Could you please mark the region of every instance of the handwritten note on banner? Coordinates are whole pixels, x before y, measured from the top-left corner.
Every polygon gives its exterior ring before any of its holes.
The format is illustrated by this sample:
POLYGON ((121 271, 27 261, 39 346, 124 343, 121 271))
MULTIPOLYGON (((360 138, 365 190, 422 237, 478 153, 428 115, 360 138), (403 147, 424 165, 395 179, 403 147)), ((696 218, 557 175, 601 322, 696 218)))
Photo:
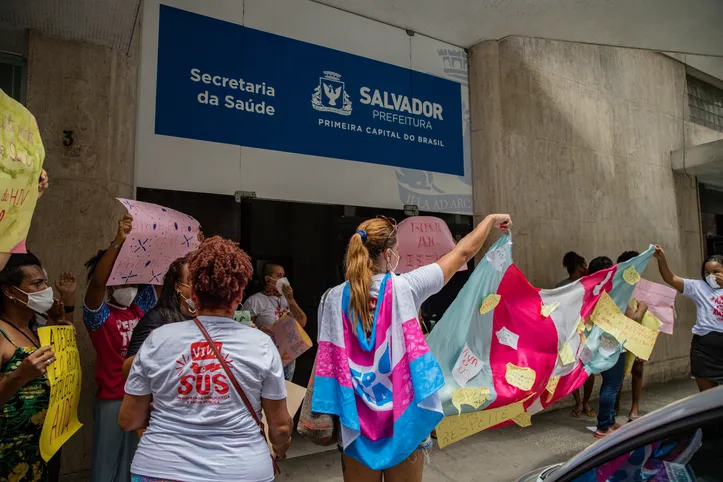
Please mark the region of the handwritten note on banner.
POLYGON ((465 387, 467 383, 481 371, 482 367, 482 363, 477 356, 473 353, 466 343, 452 371, 452 375, 455 380, 461 387, 465 387))
POLYGON ((118 199, 133 217, 133 229, 121 249, 108 282, 108 286, 128 284, 141 284, 162 285, 164 276, 170 264, 178 258, 184 256, 197 247, 200 225, 193 217, 159 205, 126 199, 118 199))
POLYGON ((312 340, 304 330, 293 317, 286 315, 277 320, 271 328, 274 340, 281 356, 283 365, 286 366, 296 359, 313 346, 312 340))
POLYGON ((489 294, 483 301, 480 307, 479 313, 483 315, 493 310, 499 303, 501 299, 501 296, 497 294, 489 294))
POLYGON ((674 308, 675 299, 677 293, 675 289, 656 283, 641 279, 634 290, 633 297, 638 300, 643 301, 648 305, 648 310, 662 322, 660 329, 661 332, 672 335, 675 315, 674 308))
POLYGON ((436 427, 437 440, 441 448, 504 422, 514 419, 525 412, 523 404, 524 400, 503 407, 473 412, 460 415, 456 415, 446 416, 436 427))
POLYGON ((490 390, 486 387, 468 387, 470 388, 455 389, 452 393, 452 402, 461 415, 461 405, 465 404, 477 409, 489 399, 490 395, 490 390))
POLYGON ((43 459, 48 462, 62 445, 70 439, 72 435, 80 429, 82 425, 78 420, 78 408, 80 397, 82 376, 78 351, 73 327, 66 326, 39 327, 38 332, 41 346, 51 345, 57 359, 48 367, 47 376, 51 389, 49 406, 47 411, 40 438, 40 452, 43 459))
MULTIPOLYGON (((396 273, 405 273, 426 265, 434 263, 454 248, 456 243, 446 223, 440 218, 428 216, 409 217, 398 224, 398 237, 400 261, 396 273)), ((459 271, 467 270, 466 263, 459 271)))
POLYGON ((511 385, 522 390, 530 390, 534 384, 536 377, 536 372, 532 369, 528 367, 520 367, 511 363, 507 363, 505 377, 506 381, 511 385))
POLYGON ((27 109, 0 89, 0 252, 25 252, 24 245, 38 197, 38 182, 42 169, 45 153, 35 118, 27 109))
POLYGON ((644 360, 648 360, 653 348, 659 332, 648 328, 628 318, 621 312, 607 293, 603 292, 599 299, 590 319, 604 331, 616 338, 625 348, 644 360))

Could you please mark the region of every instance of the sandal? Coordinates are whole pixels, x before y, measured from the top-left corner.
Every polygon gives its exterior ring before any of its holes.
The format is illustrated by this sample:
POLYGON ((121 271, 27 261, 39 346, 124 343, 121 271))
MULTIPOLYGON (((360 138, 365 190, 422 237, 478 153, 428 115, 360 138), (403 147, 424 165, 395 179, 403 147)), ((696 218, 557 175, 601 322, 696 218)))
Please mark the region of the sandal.
POLYGON ((571 417, 576 418, 580 418, 583 412, 582 410, 575 409, 574 408, 570 414, 571 417))
POLYGON ((639 414, 635 415, 636 414, 629 414, 629 417, 628 422, 632 422, 640 418, 640 416, 639 414))
POLYGON ((605 438, 606 437, 611 434, 612 434, 612 431, 604 432, 599 431, 601 430, 597 430, 593 433, 593 437, 599 439, 605 438))
POLYGON ((589 409, 582 412, 588 417, 596 417, 597 415, 595 411, 591 409, 589 409))

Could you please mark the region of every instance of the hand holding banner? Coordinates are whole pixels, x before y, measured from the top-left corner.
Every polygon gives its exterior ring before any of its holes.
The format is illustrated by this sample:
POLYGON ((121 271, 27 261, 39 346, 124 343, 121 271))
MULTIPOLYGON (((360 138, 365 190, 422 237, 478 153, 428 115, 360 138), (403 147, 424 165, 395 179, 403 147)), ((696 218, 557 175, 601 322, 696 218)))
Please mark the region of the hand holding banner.
POLYGON ((132 229, 120 251, 107 285, 112 286, 126 284, 141 284, 162 285, 164 276, 170 264, 178 258, 184 256, 199 245, 200 224, 192 217, 174 210, 154 204, 124 199, 118 199, 126 208, 133 219, 132 229))
POLYGON ((41 346, 51 346, 55 354, 56 360, 48 367, 47 376, 51 389, 50 400, 43 427, 40 440, 40 452, 42 457, 47 463, 59 449, 82 425, 78 420, 77 415, 81 389, 82 376, 79 357, 74 330, 73 326, 50 326, 38 328, 38 334, 41 346))

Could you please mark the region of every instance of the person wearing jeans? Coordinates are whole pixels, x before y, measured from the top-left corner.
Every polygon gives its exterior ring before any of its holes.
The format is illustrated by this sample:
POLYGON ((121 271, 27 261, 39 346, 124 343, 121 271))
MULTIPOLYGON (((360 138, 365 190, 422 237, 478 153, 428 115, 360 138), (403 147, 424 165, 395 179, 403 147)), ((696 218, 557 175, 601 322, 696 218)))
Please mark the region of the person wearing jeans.
POLYGON ((625 352, 618 353, 618 360, 614 366, 602 373, 602 383, 600 391, 597 430, 594 435, 599 439, 613 432, 618 427, 616 423, 614 407, 618 392, 624 378, 625 362, 625 352))

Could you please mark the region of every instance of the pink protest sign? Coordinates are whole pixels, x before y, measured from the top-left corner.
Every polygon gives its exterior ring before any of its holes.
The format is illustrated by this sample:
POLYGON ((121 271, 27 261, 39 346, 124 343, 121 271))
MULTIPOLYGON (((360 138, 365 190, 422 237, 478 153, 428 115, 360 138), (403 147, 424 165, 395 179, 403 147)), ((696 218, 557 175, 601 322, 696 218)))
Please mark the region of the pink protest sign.
POLYGON ((162 285, 164 276, 171 263, 197 247, 200 225, 193 217, 174 210, 157 205, 133 200, 118 199, 133 217, 132 229, 121 249, 108 282, 108 286, 127 284, 143 284, 162 285))
POLYGON ((302 354, 312 347, 312 341, 308 335, 293 317, 285 315, 275 322, 271 329, 273 334, 273 338, 281 356, 283 366, 286 366, 296 359, 302 354))
POLYGON ((637 284, 633 294, 634 299, 647 303, 649 311, 659 319, 663 324, 660 328, 660 332, 673 335, 674 313, 674 303, 677 292, 673 288, 641 279, 637 284))
MULTIPOLYGON (((405 273, 415 269, 435 262, 454 248, 456 244, 448 227, 442 219, 429 216, 418 216, 404 219, 398 226, 398 237, 400 261, 396 273, 405 273)), ((467 269, 466 265, 459 270, 463 271, 467 269)))

